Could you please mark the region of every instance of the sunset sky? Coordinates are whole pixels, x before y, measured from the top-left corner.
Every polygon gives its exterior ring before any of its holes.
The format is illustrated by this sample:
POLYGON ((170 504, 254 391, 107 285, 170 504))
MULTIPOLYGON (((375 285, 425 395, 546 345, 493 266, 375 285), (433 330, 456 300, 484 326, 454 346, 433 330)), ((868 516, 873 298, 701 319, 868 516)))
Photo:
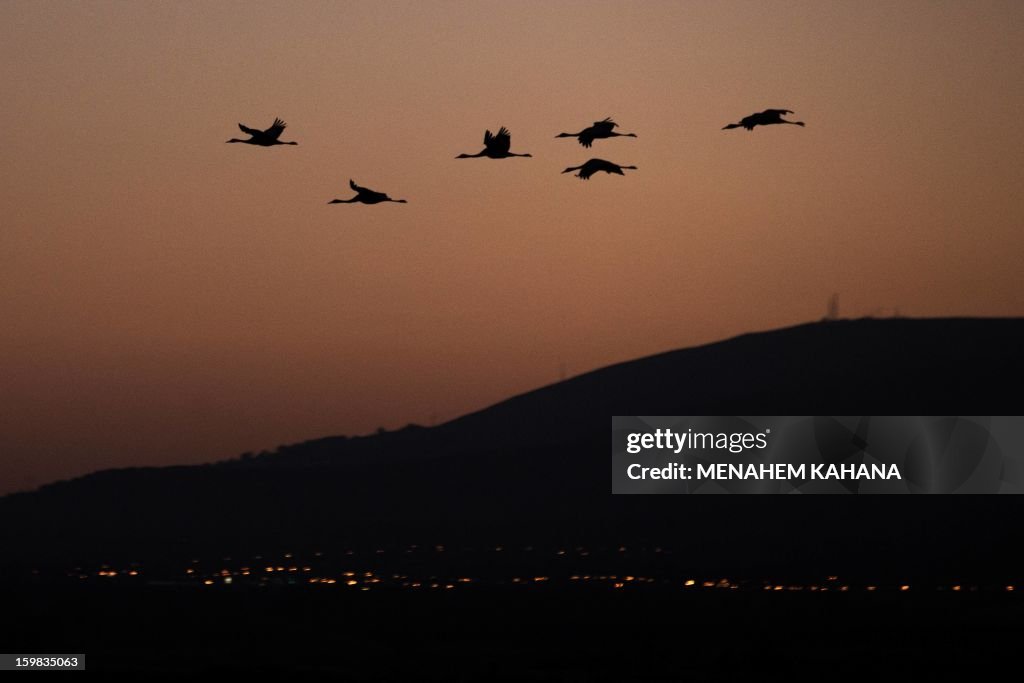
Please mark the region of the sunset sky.
POLYGON ((4 108, 0 208, 0 494, 106 467, 203 462, 310 438, 443 421, 532 388, 616 361, 822 317, 830 294, 839 292, 841 315, 1024 316, 1024 57, 1024 2, 182 2, 5 2, 0 3, 0 85, 4 108), (288 148, 227 145, 241 123, 265 129, 277 115, 287 122, 288 148), (639 137, 597 141, 591 151, 555 134, 578 130, 608 115, 639 137), (720 127, 763 108, 791 108, 806 125, 723 131, 720 127), (512 131, 512 149, 533 159, 453 159, 482 149, 483 131, 505 125, 512 131), (559 171, 594 156, 640 167, 625 177, 599 174, 586 183, 559 171), (410 203, 327 206, 329 199, 350 197, 349 178, 410 203))

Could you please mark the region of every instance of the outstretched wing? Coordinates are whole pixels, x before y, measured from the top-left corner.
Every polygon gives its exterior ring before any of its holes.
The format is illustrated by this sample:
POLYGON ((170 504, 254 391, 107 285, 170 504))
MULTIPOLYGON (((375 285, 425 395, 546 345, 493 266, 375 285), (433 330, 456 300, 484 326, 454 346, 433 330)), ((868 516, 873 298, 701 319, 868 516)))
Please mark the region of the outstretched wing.
POLYGON ((763 115, 774 116, 779 116, 787 114, 791 114, 795 112, 790 110, 780 109, 769 109, 762 112, 763 115))
POLYGON ((600 121, 594 122, 592 126, 581 132, 578 137, 580 144, 586 148, 590 147, 595 139, 609 137, 615 127, 618 125, 610 117, 600 121))
POLYGON ((358 193, 367 192, 367 188, 359 187, 354 181, 350 179, 349 185, 352 190, 358 193))
POLYGON ((580 178, 587 181, 593 174, 600 170, 599 160, 594 159, 590 159, 581 166, 577 175, 580 178))
POLYGON ((763 112, 759 114, 753 114, 740 120, 740 125, 746 129, 751 130, 760 123, 764 115, 763 112))
POLYGON ((250 128, 239 122, 238 126, 241 131, 251 136, 262 136, 264 132, 254 129, 250 128))
POLYGON ((492 134, 488 129, 485 133, 484 142, 486 148, 490 151, 505 153, 509 152, 510 148, 510 133, 503 125, 499 130, 497 134, 492 134))
POLYGON ((273 125, 263 132, 266 136, 272 139, 277 139, 286 127, 286 123, 279 118, 275 118, 273 125))

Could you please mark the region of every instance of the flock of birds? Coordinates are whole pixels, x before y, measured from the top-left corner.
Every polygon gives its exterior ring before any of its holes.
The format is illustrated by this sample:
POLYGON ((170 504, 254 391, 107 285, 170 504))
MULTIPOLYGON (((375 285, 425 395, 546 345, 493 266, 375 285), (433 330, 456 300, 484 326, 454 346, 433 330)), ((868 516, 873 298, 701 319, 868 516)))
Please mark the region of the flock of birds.
MULTIPOLYGON (((500 159, 518 157, 532 157, 529 153, 511 153, 511 134, 503 125, 495 135, 489 130, 485 131, 482 150, 475 154, 459 154, 455 159, 478 158, 500 159)), ((298 145, 296 141, 282 141, 280 137, 286 127, 286 122, 276 117, 274 123, 265 130, 254 129, 239 123, 240 130, 251 137, 245 139, 231 138, 227 143, 242 143, 265 147, 280 145, 298 145)), ((556 138, 576 138, 583 147, 589 149, 595 140, 616 137, 637 137, 636 133, 624 133, 616 131, 619 125, 610 118, 606 118, 576 133, 559 133, 556 138)), ((760 125, 784 124, 805 126, 805 122, 784 120, 783 116, 794 112, 783 109, 768 109, 745 117, 738 122, 725 125, 722 130, 728 130, 742 127, 749 131, 760 125)), ((624 170, 637 170, 636 166, 619 164, 599 158, 592 158, 579 166, 566 168, 562 173, 576 172, 576 177, 586 181, 597 172, 624 175, 624 170)), ((357 194, 349 199, 334 199, 327 204, 351 203, 376 204, 384 202, 407 203, 405 199, 393 199, 386 194, 362 187, 350 179, 349 186, 357 194)))

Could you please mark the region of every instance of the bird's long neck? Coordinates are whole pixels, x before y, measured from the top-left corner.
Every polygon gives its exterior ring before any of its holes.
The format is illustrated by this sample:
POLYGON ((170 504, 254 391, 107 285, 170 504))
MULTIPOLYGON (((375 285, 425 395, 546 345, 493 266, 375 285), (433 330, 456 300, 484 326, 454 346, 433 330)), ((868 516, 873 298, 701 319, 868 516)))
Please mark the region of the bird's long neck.
POLYGON ((725 126, 723 129, 724 130, 734 129, 739 127, 743 124, 736 123, 732 123, 725 126))
POLYGON ((787 121, 783 120, 782 122, 787 124, 796 125, 803 127, 805 126, 805 123, 801 121, 787 121))
POLYGON ((244 143, 252 141, 250 140, 245 140, 234 138, 231 139, 225 142, 228 143, 244 143))
POLYGON ((470 154, 464 153, 457 156, 456 159, 471 158, 479 158, 485 156, 487 151, 486 149, 476 154, 470 154))
POLYGON ((556 136, 556 138, 575 137, 577 137, 582 134, 582 130, 581 132, 573 134, 574 133, 561 133, 556 136))
POLYGON ((357 197, 346 200, 340 199, 335 199, 328 203, 330 204, 345 203, 354 203, 358 201, 358 197, 357 197))

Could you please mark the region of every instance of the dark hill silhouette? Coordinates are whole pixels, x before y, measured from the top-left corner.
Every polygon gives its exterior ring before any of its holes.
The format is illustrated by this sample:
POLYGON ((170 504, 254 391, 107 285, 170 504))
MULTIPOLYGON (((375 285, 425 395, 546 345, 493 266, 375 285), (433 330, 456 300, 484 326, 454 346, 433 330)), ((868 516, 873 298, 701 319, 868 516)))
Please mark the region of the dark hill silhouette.
POLYGON ((935 567, 999 573, 1024 538, 1018 519, 1024 508, 1017 496, 611 496, 609 460, 611 415, 873 415, 1022 414, 1024 403, 1024 319, 868 319, 807 324, 656 355, 596 370, 516 397, 433 428, 414 427, 363 437, 330 437, 281 448, 272 453, 202 466, 109 470, 0 499, 0 544, 19 549, 17 561, 54 560, 88 555, 103 559, 156 552, 309 546, 334 543, 443 542, 453 539, 665 540, 693 550, 693 562, 709 568, 759 570, 774 567, 873 571, 932 571, 935 567))

